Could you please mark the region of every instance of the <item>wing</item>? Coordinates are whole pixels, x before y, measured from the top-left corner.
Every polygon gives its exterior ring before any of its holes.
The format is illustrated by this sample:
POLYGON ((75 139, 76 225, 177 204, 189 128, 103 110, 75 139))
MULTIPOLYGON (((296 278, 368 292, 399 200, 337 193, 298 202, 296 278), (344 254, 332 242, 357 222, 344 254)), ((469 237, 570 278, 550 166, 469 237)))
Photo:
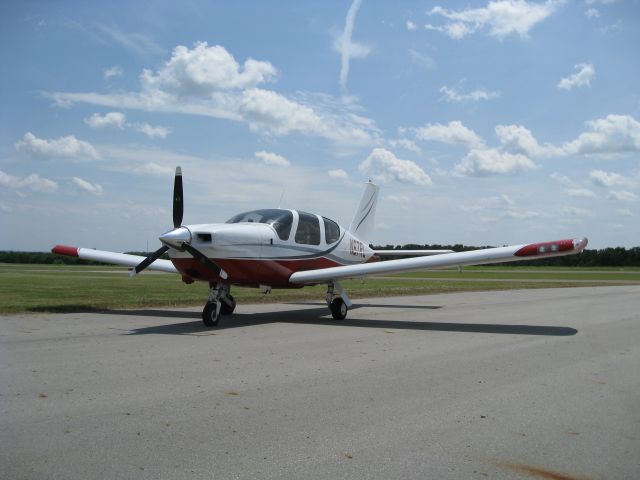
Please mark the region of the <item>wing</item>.
POLYGON ((588 239, 582 238, 494 248, 454 253, 448 253, 434 256, 402 259, 305 271, 293 273, 289 279, 291 283, 300 284, 321 283, 339 279, 379 274, 388 274, 435 268, 449 267, 530 260, 575 254, 580 252, 586 247, 588 239))
POLYGON ((448 253, 454 253, 454 250, 446 250, 441 250, 374 250, 374 254, 381 256, 423 256, 438 255, 448 253))
MULTIPOLYGON (((52 253, 62 255, 77 257, 83 259, 106 263, 134 267, 141 263, 146 258, 141 256, 83 248, 61 245, 57 245, 52 249, 52 253)), ((150 270, 156 270, 171 273, 178 273, 172 262, 168 260, 157 259, 147 267, 150 270)))

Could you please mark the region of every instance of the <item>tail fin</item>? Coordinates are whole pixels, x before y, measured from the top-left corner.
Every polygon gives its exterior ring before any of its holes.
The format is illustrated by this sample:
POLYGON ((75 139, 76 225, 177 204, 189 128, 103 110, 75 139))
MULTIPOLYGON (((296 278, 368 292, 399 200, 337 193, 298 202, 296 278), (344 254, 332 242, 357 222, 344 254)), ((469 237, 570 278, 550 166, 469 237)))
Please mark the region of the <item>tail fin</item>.
POLYGON ((369 243, 369 236, 374 224, 375 213, 378 197, 379 187, 369 180, 366 185, 358 207, 349 228, 351 233, 363 241, 369 243))

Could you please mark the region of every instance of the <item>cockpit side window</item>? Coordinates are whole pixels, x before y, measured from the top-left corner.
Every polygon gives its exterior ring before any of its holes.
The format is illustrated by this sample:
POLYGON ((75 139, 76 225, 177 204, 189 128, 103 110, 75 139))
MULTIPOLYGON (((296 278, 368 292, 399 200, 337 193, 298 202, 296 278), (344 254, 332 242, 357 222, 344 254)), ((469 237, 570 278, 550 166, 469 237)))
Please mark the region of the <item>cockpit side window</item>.
POLYGON ((320 224, 317 216, 303 212, 298 212, 299 218, 297 230, 295 236, 295 241, 300 244, 319 245, 320 243, 320 224))
POLYGON ((325 242, 328 244, 333 244, 339 239, 340 235, 340 229, 337 223, 327 218, 323 217, 325 232, 325 242))
POLYGON ((261 210, 256 210, 239 214, 230 219, 225 223, 241 223, 245 222, 252 223, 262 223, 270 225, 274 228, 281 240, 287 240, 289 237, 291 232, 293 221, 293 215, 291 211, 278 209, 263 209, 261 210))

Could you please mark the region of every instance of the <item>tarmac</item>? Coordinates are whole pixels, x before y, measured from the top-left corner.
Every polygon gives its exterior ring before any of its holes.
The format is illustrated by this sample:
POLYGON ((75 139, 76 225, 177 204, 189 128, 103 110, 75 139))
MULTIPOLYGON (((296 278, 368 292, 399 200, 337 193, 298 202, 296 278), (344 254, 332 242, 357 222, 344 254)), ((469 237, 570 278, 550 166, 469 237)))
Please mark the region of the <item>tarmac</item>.
POLYGON ((542 478, 565 479, 631 479, 640 477, 640 285, 464 293, 356 300, 345 321, 334 321, 324 303, 238 305, 235 315, 222 318, 219 329, 206 329, 199 320, 200 308, 158 309, 61 314, 0 316, 0 479, 485 479, 542 478))

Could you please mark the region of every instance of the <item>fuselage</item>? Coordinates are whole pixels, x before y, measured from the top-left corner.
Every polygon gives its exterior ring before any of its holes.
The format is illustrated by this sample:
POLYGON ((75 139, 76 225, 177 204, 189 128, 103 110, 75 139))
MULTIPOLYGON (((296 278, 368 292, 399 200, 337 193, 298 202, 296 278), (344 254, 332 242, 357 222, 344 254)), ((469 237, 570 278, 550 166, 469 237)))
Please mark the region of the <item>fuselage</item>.
MULTIPOLYGON (((273 209, 264 209, 247 212, 237 215, 225 223, 188 225, 183 227, 190 233, 192 245, 209 258, 227 274, 225 282, 236 285, 255 286, 265 286, 273 288, 295 288, 300 286, 288 282, 294 272, 369 262, 378 259, 368 246, 334 221, 322 216, 295 210, 273 209)), ((171 260, 186 282, 199 281, 217 282, 221 279, 187 253, 172 248, 169 252, 171 260)))

